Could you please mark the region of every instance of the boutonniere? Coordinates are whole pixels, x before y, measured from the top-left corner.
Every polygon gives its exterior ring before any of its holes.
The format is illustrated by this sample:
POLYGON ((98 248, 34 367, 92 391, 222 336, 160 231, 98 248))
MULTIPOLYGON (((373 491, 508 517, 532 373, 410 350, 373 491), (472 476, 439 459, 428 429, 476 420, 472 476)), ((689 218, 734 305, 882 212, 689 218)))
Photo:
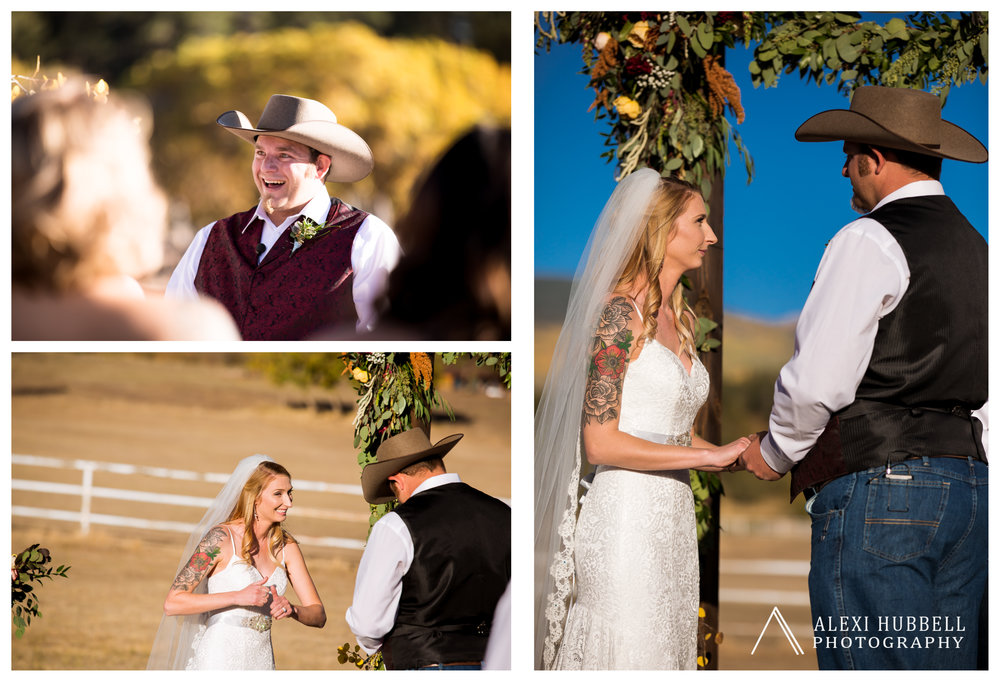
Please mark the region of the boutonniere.
POLYGON ((293 241, 292 250, 292 254, 307 241, 316 237, 332 226, 328 224, 321 224, 314 221, 308 217, 303 217, 294 223, 290 230, 290 237, 293 241))

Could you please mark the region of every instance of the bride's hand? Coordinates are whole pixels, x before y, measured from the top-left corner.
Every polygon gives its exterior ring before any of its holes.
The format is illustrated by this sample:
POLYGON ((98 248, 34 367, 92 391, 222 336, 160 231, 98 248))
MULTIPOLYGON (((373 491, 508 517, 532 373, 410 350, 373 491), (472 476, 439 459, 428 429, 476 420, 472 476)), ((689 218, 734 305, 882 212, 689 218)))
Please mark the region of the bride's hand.
POLYGON ((235 593, 235 604, 239 606, 264 606, 267 602, 270 596, 268 588, 264 586, 266 578, 260 580, 251 584, 235 593))
POLYGON ((293 607, 287 598, 277 593, 273 584, 270 588, 271 594, 271 600, 270 613, 273 619, 281 619, 291 617, 294 615, 293 607))
POLYGON ((742 469, 742 464, 739 459, 740 455, 748 448, 755 436, 742 437, 730 443, 716 447, 708 448, 708 457, 704 465, 697 468, 708 471, 734 471, 742 469))

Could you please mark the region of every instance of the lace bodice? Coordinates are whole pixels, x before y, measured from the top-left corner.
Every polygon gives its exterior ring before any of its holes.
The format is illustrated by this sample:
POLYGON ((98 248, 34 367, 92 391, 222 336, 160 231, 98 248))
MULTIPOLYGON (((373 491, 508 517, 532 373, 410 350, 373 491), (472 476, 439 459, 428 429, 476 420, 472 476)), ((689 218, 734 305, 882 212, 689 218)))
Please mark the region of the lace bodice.
MULTIPOLYGON (((635 360, 629 364, 623 382, 621 411, 619 421, 619 430, 650 440, 659 440, 646 435, 657 434, 670 437, 688 436, 698 411, 706 400, 709 389, 709 379, 708 372, 696 356, 693 360, 690 375, 678 356, 659 342, 653 340, 646 343, 635 360)), ((680 442, 670 438, 669 442, 682 444, 683 438, 680 442)))
MULTIPOLYGON (((260 607, 233 606, 212 612, 207 619, 206 625, 193 644, 193 653, 187 669, 274 669, 274 662, 270 634, 272 622, 269 603, 260 607)), ((262 574, 253 566, 238 556, 233 542, 233 555, 227 565, 209 577, 207 586, 209 594, 237 591, 263 579, 262 574)), ((288 585, 288 578, 283 564, 277 566, 264 584, 267 588, 273 586, 279 595, 283 595, 288 585)))

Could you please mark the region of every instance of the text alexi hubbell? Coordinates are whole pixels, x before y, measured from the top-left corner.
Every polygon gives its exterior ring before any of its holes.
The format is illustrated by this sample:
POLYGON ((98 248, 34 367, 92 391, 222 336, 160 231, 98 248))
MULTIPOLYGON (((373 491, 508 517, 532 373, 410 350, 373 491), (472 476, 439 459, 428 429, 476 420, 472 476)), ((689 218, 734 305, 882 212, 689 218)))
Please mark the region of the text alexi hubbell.
POLYGON ((964 637, 946 633, 963 633, 966 629, 960 616, 880 616, 875 618, 867 616, 818 617, 814 625, 814 648, 898 648, 925 649, 930 648, 955 649, 960 648, 964 637))

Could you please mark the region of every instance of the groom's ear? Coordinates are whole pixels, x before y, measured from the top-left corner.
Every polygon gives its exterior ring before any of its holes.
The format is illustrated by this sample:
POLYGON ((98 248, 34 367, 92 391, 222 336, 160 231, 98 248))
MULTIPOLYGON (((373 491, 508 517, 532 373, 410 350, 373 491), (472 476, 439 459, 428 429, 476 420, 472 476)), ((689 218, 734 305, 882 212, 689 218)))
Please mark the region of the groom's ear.
POLYGON ((325 181, 332 165, 332 160, 330 156, 320 153, 317 157, 315 163, 319 179, 325 181))

